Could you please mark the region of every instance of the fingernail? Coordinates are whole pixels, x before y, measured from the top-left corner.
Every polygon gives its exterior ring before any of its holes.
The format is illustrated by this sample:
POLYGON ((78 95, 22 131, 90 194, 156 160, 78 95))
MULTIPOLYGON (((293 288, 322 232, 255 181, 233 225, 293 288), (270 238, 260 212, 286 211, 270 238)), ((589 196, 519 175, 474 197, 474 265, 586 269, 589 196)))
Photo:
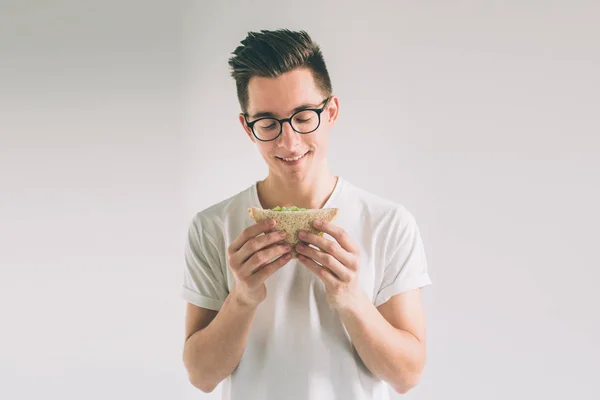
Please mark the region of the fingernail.
POLYGON ((300 243, 296 245, 296 249, 299 250, 300 250, 304 249, 304 245, 300 243))
POLYGON ((269 226, 274 226, 275 224, 275 220, 271 219, 270 220, 269 219, 267 223, 268 225, 269 226))
POLYGON ((300 230, 298 235, 301 239, 305 239, 307 236, 306 232, 302 231, 301 232, 300 230))
POLYGON ((324 223, 320 220, 315 220, 314 222, 314 226, 317 227, 321 227, 323 224, 324 223))

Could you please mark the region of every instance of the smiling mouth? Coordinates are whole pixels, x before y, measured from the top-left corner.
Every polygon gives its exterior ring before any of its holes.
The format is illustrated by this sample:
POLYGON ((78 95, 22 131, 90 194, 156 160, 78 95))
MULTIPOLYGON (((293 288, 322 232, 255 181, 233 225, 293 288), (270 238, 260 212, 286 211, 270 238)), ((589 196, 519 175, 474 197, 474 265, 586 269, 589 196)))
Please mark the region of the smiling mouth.
POLYGON ((284 161, 289 162, 293 162, 298 161, 305 157, 309 152, 307 152, 302 155, 293 158, 289 158, 275 157, 277 158, 284 161))

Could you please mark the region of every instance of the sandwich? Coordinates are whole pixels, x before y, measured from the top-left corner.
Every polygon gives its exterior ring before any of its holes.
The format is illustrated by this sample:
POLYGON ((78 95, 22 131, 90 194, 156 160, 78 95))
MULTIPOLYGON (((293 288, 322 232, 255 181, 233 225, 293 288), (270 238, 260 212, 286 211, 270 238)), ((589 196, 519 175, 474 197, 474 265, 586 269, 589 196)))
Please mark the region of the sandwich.
POLYGON ((299 242, 298 235, 299 230, 305 230, 320 235, 324 233, 313 227, 313 221, 318 219, 330 222, 334 220, 338 215, 339 209, 335 208, 313 209, 300 208, 295 206, 291 207, 278 207, 271 209, 265 209, 254 207, 248 209, 249 216, 257 223, 270 218, 274 219, 276 223, 274 230, 285 231, 286 235, 285 242, 289 243, 292 247, 292 257, 298 257, 294 247, 299 242))

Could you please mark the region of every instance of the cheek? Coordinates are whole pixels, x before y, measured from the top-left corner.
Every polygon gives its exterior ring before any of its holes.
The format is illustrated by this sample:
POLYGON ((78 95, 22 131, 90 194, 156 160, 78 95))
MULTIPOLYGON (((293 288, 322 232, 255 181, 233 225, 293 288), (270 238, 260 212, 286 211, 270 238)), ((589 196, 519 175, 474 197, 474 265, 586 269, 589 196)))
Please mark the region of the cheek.
POLYGON ((278 145, 264 145, 261 151, 263 158, 269 163, 278 163, 276 159, 277 154, 279 150, 277 146, 278 145))
POLYGON ((328 147, 327 137, 321 137, 323 138, 319 138, 319 140, 312 140, 310 143, 309 147, 315 151, 316 153, 321 154, 325 153, 328 147))
POLYGON ((257 142, 257 146, 259 150, 260 153, 265 156, 269 156, 273 153, 276 148, 276 147, 269 143, 257 142))

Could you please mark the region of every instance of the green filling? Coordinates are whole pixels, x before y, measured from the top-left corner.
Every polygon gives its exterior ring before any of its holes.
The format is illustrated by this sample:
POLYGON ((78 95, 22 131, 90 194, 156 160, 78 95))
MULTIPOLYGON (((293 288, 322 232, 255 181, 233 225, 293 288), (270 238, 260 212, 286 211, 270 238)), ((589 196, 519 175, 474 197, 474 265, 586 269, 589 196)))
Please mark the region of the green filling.
POLYGON ((305 211, 308 209, 304 208, 300 208, 296 206, 288 207, 282 207, 278 206, 274 208, 273 207, 272 211, 283 211, 281 212, 288 211, 305 211))

